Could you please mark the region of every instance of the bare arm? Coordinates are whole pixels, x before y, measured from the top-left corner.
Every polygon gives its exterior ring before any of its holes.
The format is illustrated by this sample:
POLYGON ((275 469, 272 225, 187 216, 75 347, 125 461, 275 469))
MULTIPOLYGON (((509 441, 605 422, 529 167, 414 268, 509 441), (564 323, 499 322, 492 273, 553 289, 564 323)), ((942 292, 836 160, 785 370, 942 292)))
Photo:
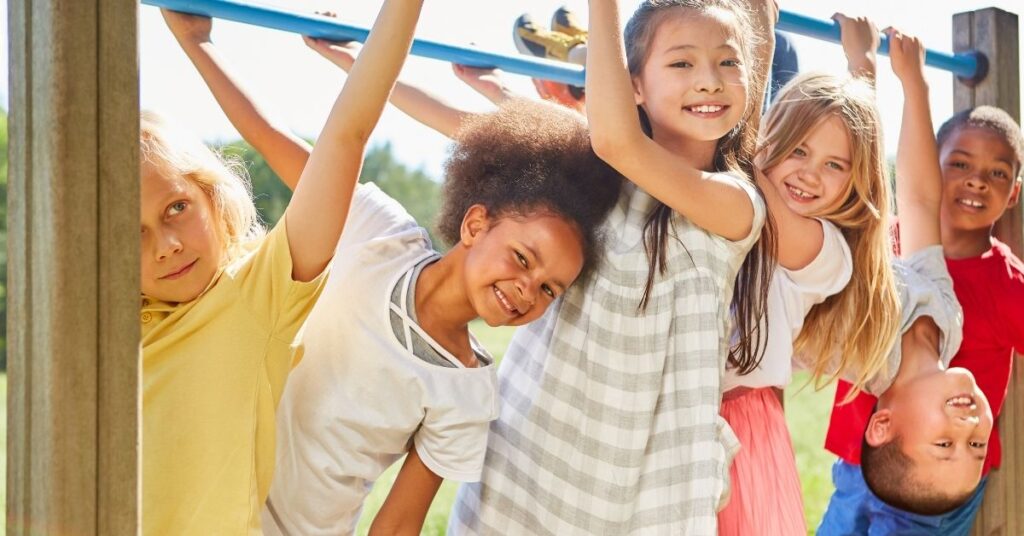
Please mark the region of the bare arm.
MULTIPOLYGON (((459 108, 440 97, 422 88, 398 80, 389 100, 400 110, 414 119, 451 139, 466 119, 477 114, 459 108)), ((363 47, 356 42, 338 43, 304 37, 307 45, 344 71, 349 72, 363 47)))
POLYGON ((774 29, 779 17, 779 9, 777 0, 741 0, 740 3, 745 6, 752 17, 752 23, 757 45, 752 53, 756 63, 752 67, 754 71, 750 84, 751 106, 757 113, 752 114, 750 119, 755 129, 760 126, 761 116, 760 112, 763 108, 769 74, 773 60, 775 41, 774 29))
POLYGON ((369 534, 373 536, 379 535, 419 535, 427 512, 443 480, 424 465, 413 446, 409 452, 383 505, 372 523, 369 534))
POLYGON ((904 100, 902 123, 899 138, 896 165, 896 201, 900 222, 901 257, 906 258, 926 247, 941 244, 939 216, 941 193, 941 172, 930 112, 928 88, 923 76, 924 48, 919 39, 901 34, 891 29, 886 31, 889 37, 890 55, 893 70, 903 86, 904 100))
POLYGON ((452 63, 453 73, 463 82, 497 106, 501 105, 508 100, 517 96, 505 83, 500 69, 492 68, 478 68, 452 63))
POLYGON ((821 223, 817 219, 803 216, 790 209, 781 197, 774 184, 770 183, 755 159, 755 175, 764 197, 767 209, 772 216, 776 227, 777 251, 776 259, 779 266, 791 270, 797 270, 805 267, 813 261, 820 253, 824 243, 824 231, 821 223))
POLYGON ((164 9, 162 12, 165 20, 181 47, 200 74, 223 111, 242 137, 264 157, 270 167, 290 189, 294 190, 311 151, 310 145, 271 119, 267 113, 259 107, 255 100, 230 73, 210 37, 212 22, 209 18, 175 12, 164 9))
POLYGON ((738 185, 717 175, 703 172, 682 156, 669 151, 650 138, 642 131, 634 99, 634 89, 627 69, 617 0, 590 0, 590 27, 587 60, 586 92, 588 97, 587 114, 591 130, 591 142, 597 155, 645 191, 706 230, 731 240, 743 239, 752 231, 754 211, 750 198, 738 185))
POLYGON ((411 46, 412 37, 422 6, 422 0, 385 0, 361 56, 352 68, 303 171, 285 215, 293 265, 293 277, 300 281, 309 281, 321 273, 331 258, 344 226, 360 171, 366 144, 381 115, 389 95, 411 46))
POLYGON ((880 34, 876 26, 867 17, 849 17, 841 13, 835 13, 832 18, 840 24, 842 45, 848 61, 848 70, 851 75, 863 78, 874 83, 876 76, 877 49, 880 43, 880 34))

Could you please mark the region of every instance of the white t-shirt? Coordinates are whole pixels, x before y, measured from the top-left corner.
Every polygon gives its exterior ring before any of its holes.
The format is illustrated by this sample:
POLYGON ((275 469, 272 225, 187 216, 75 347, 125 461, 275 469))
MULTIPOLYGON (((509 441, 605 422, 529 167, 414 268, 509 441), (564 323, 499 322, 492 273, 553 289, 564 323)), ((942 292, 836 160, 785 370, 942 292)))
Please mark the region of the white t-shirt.
POLYGON ((767 305, 768 331, 764 354, 759 366, 748 374, 740 376, 734 368, 727 368, 723 383, 723 392, 739 387, 759 388, 764 387, 785 387, 791 380, 794 356, 794 342, 803 327, 804 319, 813 306, 844 289, 852 276, 852 256, 848 245, 839 228, 827 221, 818 219, 823 229, 824 237, 822 247, 817 256, 806 266, 798 270, 789 270, 780 266, 776 268, 769 289, 767 305))
POLYGON ((483 464, 489 422, 497 417, 497 387, 494 366, 467 368, 423 332, 417 333, 456 366, 435 365, 416 357, 392 329, 391 292, 422 261, 436 255, 425 232, 397 202, 371 184, 359 186, 322 295, 309 317, 304 334, 305 354, 289 379, 279 407, 276 471, 262 519, 266 534, 316 535, 352 533, 362 504, 375 479, 413 445, 425 465, 441 477, 461 481, 478 481, 483 464))
POLYGON ((920 317, 930 317, 939 329, 939 339, 938 355, 943 366, 947 368, 959 349, 963 338, 963 312, 956 296, 941 245, 936 244, 924 248, 907 258, 894 258, 892 262, 901 309, 899 335, 888 357, 887 374, 875 376, 865 389, 876 396, 890 387, 900 366, 902 355, 902 337, 920 317))

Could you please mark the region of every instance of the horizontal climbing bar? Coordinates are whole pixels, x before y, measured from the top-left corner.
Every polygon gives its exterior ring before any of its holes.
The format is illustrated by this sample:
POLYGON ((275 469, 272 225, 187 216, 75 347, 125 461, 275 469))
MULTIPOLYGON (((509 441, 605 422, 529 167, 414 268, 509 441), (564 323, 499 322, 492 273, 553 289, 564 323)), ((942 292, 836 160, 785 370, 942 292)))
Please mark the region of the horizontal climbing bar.
MULTIPOLYGON (((252 4, 233 0, 141 0, 144 4, 171 9, 177 11, 201 15, 337 41, 355 41, 364 42, 369 33, 368 29, 352 26, 326 16, 293 12, 270 6, 252 4)), ((584 86, 584 72, 581 66, 522 55, 506 55, 487 52, 468 46, 457 46, 420 39, 415 39, 410 53, 420 56, 480 68, 498 67, 507 72, 579 86, 584 86)))
MULTIPOLYGON (((786 11, 781 11, 779 21, 776 27, 779 30, 837 43, 841 43, 839 23, 831 20, 821 20, 812 18, 786 11)), ((952 54, 926 49, 925 63, 929 66, 950 72, 964 79, 973 79, 980 78, 979 61, 977 54, 969 52, 965 53, 952 54)), ((878 52, 887 55, 889 47, 888 38, 883 34, 878 52)))
MULTIPOLYGON (((339 41, 365 41, 370 30, 346 24, 327 16, 294 12, 274 7, 233 0, 141 0, 144 4, 306 35, 314 37, 339 41)), ((522 55, 507 55, 487 52, 468 46, 458 46, 420 39, 413 41, 411 53, 416 55, 476 67, 498 67, 508 72, 580 86, 584 86, 584 69, 579 66, 522 55)), ((777 29, 837 43, 841 42, 839 23, 812 18, 786 11, 781 11, 777 29)), ((984 76, 984 60, 974 53, 949 54, 928 49, 926 53, 926 65, 951 72, 964 79, 976 80, 984 76)), ((883 35, 879 53, 888 54, 888 39, 883 35)))

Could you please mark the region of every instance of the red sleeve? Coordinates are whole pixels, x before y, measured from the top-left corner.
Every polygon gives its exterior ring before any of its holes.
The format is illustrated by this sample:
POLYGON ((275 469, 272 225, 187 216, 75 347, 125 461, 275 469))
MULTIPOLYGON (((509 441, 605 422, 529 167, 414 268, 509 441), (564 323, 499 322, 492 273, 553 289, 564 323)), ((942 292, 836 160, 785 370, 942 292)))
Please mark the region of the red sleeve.
POLYGON ((1018 354, 1024 354, 1024 272, 1013 270, 1010 281, 1010 288, 1008 293, 1011 297, 1003 302, 1009 308, 1002 315, 1006 322, 1010 336, 1010 341, 1018 354))
POLYGON ((825 444, 826 449, 851 464, 859 465, 863 435, 872 414, 877 398, 863 391, 849 403, 843 403, 848 394, 852 389, 852 384, 841 380, 838 383, 825 444))

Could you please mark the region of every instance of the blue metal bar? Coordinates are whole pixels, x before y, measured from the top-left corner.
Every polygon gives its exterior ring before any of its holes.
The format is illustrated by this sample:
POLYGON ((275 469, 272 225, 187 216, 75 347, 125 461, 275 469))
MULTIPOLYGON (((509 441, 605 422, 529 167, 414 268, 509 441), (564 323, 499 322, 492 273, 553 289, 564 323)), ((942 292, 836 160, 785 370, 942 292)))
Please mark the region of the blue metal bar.
MULTIPOLYGON (((332 18, 314 14, 302 14, 267 6, 257 5, 236 0, 141 0, 145 4, 185 12, 306 35, 313 37, 339 41, 365 41, 369 33, 367 29, 347 25, 332 18)), ((508 72, 580 86, 584 86, 584 71, 580 66, 523 55, 505 55, 486 52, 470 47, 455 46, 426 40, 415 39, 410 53, 421 56, 476 67, 499 67, 508 72)))
MULTIPOLYGON (((342 23, 332 18, 313 14, 302 14, 273 7, 252 4, 237 0, 141 0, 144 4, 213 17, 321 38, 340 41, 353 40, 363 42, 370 31, 342 23)), ((470 47, 463 47, 417 39, 413 43, 411 53, 420 56, 477 67, 499 67, 508 72, 580 86, 584 85, 584 69, 579 66, 522 55, 506 55, 487 52, 470 47)), ((838 22, 816 19, 781 10, 777 29, 837 43, 841 42, 838 22)), ((927 65, 951 72, 966 80, 976 80, 984 76, 984 58, 974 53, 961 53, 953 55, 927 49, 925 61, 927 65)), ((879 52, 888 55, 888 39, 883 35, 879 52)))
MULTIPOLYGON (((786 11, 780 11, 780 17, 776 29, 836 43, 840 43, 840 27, 837 22, 830 20, 820 20, 786 11)), ((927 49, 925 60, 926 65, 951 72, 964 79, 975 79, 979 74, 979 65, 978 56, 974 53, 967 53, 949 54, 927 49)), ((878 52, 888 56, 889 46, 888 38, 883 34, 878 52)))

